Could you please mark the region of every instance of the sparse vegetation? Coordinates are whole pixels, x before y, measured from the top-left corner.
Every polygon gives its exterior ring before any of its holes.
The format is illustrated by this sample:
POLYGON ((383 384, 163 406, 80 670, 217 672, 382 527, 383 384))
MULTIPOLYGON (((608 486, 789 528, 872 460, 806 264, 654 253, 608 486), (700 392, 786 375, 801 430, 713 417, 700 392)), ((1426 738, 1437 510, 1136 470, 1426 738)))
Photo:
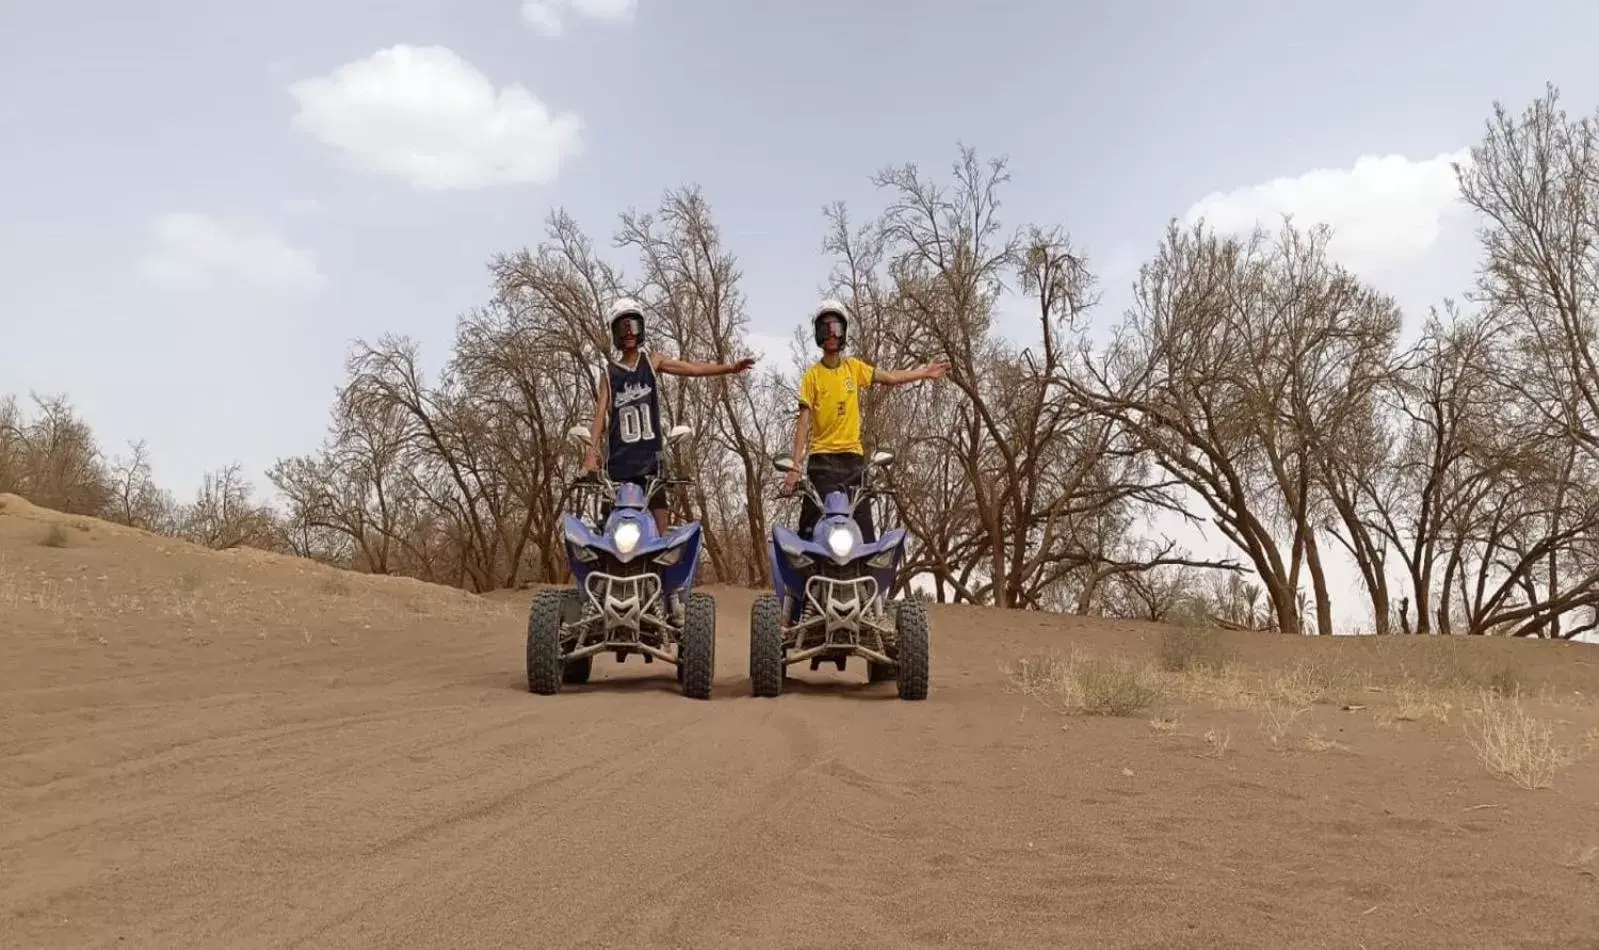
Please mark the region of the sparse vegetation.
POLYGON ((1506 697, 1494 690, 1483 690, 1476 708, 1467 711, 1465 727, 1473 749, 1486 767, 1523 788, 1531 790, 1549 787, 1557 774, 1576 759, 1575 747, 1559 742, 1553 726, 1527 712, 1518 696, 1506 697))
POLYGON ((1219 633, 1216 629, 1188 623, 1161 630, 1157 662, 1161 670, 1168 672, 1182 672, 1192 670, 1220 671, 1229 663, 1230 653, 1221 641, 1219 633))
POLYGON ((1074 715, 1127 717, 1147 711, 1163 699, 1161 684, 1152 669, 1118 658, 1088 657, 1074 651, 1065 657, 1055 654, 1022 658, 1007 671, 1014 687, 1053 710, 1074 715))
MULTIPOLYGON (((1349 752, 1352 746, 1332 728, 1340 716, 1365 718, 1378 728, 1399 729, 1412 723, 1430 728, 1461 722, 1479 759, 1494 773, 1529 788, 1546 787, 1558 772, 1580 756, 1578 744, 1558 742, 1555 727, 1530 711, 1528 702, 1566 703, 1574 708, 1592 708, 1579 692, 1536 699, 1528 693, 1526 672, 1505 658, 1488 659, 1453 638, 1351 640, 1331 645, 1337 648, 1275 662, 1240 661, 1237 651, 1223 648, 1218 631, 1181 626, 1161 629, 1155 636, 1151 663, 1141 664, 1120 656, 1098 657, 1075 648, 1069 655, 1031 655, 1006 668, 1012 687, 1050 709, 1066 715, 1130 715, 1158 706, 1163 711, 1149 722, 1155 735, 1202 738, 1210 754, 1220 757, 1232 746, 1232 729, 1215 725, 1199 733, 1183 728, 1182 720, 1193 715, 1250 713, 1256 718, 1255 730, 1267 747, 1280 752, 1349 752)), ((1585 746, 1599 746, 1599 728, 1588 732, 1585 746)))

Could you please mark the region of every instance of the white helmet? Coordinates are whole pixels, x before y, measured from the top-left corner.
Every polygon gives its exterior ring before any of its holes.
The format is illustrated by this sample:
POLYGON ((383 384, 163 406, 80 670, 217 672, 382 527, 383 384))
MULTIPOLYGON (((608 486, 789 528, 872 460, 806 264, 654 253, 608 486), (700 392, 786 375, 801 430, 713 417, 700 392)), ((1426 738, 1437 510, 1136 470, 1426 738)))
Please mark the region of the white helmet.
POLYGON ((829 316, 835 317, 841 325, 839 329, 839 339, 841 348, 846 341, 849 318, 848 308, 840 300, 829 298, 821 302, 814 312, 812 319, 814 340, 819 347, 824 341, 824 335, 821 329, 821 323, 824 317, 829 316))
POLYGON ((621 297, 614 301, 608 309, 608 322, 611 339, 616 349, 621 349, 622 345, 618 324, 625 318, 631 318, 636 321, 635 332, 636 343, 642 345, 644 338, 644 318, 643 309, 638 301, 630 297, 621 297))

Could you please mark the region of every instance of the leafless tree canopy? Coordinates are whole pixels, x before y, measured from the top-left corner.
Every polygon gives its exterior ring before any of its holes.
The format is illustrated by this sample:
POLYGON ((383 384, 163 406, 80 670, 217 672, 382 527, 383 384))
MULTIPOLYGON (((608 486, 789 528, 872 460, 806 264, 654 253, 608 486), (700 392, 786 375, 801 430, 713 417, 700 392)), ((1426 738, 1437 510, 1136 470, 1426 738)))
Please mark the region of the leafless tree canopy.
MULTIPOLYGON (((851 349, 871 364, 898 369, 946 358, 953 368, 946 380, 866 394, 867 446, 895 451, 896 514, 912 534, 908 572, 937 600, 1211 623, 1237 628, 1334 632, 1332 558, 1355 564, 1377 633, 1501 634, 1569 639, 1599 623, 1599 119, 1567 117, 1552 88, 1518 116, 1496 104, 1470 162, 1457 169, 1462 198, 1480 217, 1481 270, 1474 287, 1408 323, 1394 301, 1332 260, 1329 230, 1276 220, 1245 236, 1171 223, 1138 275, 1132 304, 1102 347, 1087 335, 1100 298, 1094 266, 1063 226, 1006 209, 1007 163, 962 147, 944 175, 906 164, 877 171, 875 208, 825 208, 819 244, 831 270, 818 290, 852 306, 851 349), (1238 560, 1201 558, 1177 547, 1159 526, 1211 523, 1237 548, 1238 560)), ((655 208, 622 212, 608 241, 598 241, 558 209, 538 245, 494 257, 485 303, 458 318, 453 344, 430 375, 416 341, 387 335, 352 347, 322 445, 267 472, 282 502, 263 504, 235 464, 207 475, 197 497, 182 504, 154 484, 144 442, 108 460, 64 396, 0 401, 0 491, 213 546, 256 545, 369 572, 402 574, 483 591, 566 578, 556 533, 579 458, 564 432, 590 420, 606 347, 605 306, 619 293, 640 298, 648 310, 647 346, 694 361, 725 363, 749 355, 750 315, 740 263, 697 185, 665 192, 655 208)), ((677 515, 705 524, 708 582, 767 584, 764 542, 770 522, 796 513, 775 498, 770 458, 788 452, 797 405, 794 374, 771 359, 746 375, 663 381, 663 413, 697 430, 672 461, 696 483, 671 499, 677 515)), ((815 357, 803 324, 813 301, 794 301, 790 319, 796 356, 815 357)))

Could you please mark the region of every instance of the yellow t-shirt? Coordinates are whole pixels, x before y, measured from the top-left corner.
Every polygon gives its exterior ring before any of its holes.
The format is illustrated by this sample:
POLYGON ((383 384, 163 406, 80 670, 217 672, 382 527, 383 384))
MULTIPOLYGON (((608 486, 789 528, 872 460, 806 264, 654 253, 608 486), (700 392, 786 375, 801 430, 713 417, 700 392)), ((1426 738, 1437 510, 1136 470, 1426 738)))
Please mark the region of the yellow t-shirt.
POLYGON ((861 434, 860 391, 871 385, 875 371, 873 366, 853 357, 846 357, 833 369, 818 361, 808 368, 802 378, 799 392, 800 402, 812 410, 810 452, 815 453, 851 452, 864 454, 861 434))

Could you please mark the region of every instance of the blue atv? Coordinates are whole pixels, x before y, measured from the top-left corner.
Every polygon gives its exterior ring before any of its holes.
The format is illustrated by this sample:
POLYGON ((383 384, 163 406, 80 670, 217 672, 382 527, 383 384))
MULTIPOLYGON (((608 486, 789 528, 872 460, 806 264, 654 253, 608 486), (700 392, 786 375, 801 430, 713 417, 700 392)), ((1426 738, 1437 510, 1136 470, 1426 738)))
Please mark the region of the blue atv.
MULTIPOLYGON (((804 476, 798 483, 822 512, 809 539, 780 524, 773 524, 770 537, 770 556, 775 592, 759 595, 751 609, 749 678, 754 697, 780 696, 789 665, 808 661, 812 671, 831 661, 841 672, 852 657, 866 660, 868 683, 896 680, 899 699, 925 700, 929 686, 929 626, 923 602, 912 597, 889 601, 904 554, 907 533, 901 526, 882 532, 878 540, 867 543, 854 516, 857 505, 893 493, 873 487, 871 473, 892 463, 893 454, 881 450, 871 457, 864 484, 854 492, 836 491, 821 499, 804 476)), ((792 459, 778 458, 773 467, 785 474, 795 468, 792 459)))
MULTIPOLYGON (((531 693, 556 695, 564 684, 587 683, 595 655, 611 651, 621 663, 633 654, 675 665, 682 695, 708 700, 715 666, 716 606, 712 595, 692 590, 701 554, 702 526, 692 521, 660 535, 646 501, 659 488, 686 482, 657 476, 645 489, 630 483, 615 484, 601 472, 592 477, 575 481, 570 488, 592 493, 588 520, 569 512, 562 515, 562 534, 574 585, 571 589, 541 590, 531 605, 527 637, 527 674, 531 693)), ((567 433, 574 442, 585 446, 590 438, 586 426, 576 426, 567 433)), ((675 442, 693 431, 681 424, 668 432, 667 442, 675 442)))

